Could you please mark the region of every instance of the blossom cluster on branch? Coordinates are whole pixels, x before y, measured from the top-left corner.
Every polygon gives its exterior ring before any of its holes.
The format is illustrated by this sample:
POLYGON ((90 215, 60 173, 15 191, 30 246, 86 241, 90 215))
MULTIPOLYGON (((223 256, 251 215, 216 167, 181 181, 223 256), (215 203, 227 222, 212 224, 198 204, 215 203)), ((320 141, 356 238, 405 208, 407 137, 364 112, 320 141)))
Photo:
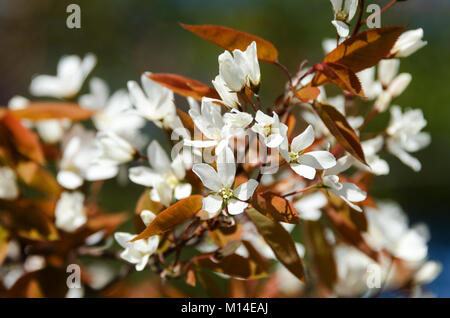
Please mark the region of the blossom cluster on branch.
POLYGON ((187 285, 199 286, 217 296, 375 296, 390 289, 424 296, 423 286, 439 275, 441 264, 428 260, 428 228, 422 224, 411 226, 406 215, 398 204, 373 198, 370 191, 373 177, 390 174, 390 167, 384 156, 389 153, 416 172, 421 170, 421 163, 413 154, 430 144, 430 135, 422 130, 427 124, 420 109, 402 108, 394 103, 413 79, 409 73, 399 73, 401 59, 409 56, 425 45, 422 29, 408 31, 396 26, 361 30, 362 13, 352 31, 351 22, 364 2, 353 0, 331 0, 338 38, 323 40, 325 56, 322 62, 309 66, 305 60, 294 74, 278 61, 278 51, 272 43, 251 34, 216 25, 181 25, 187 30, 225 49, 218 57, 218 73, 210 86, 177 74, 143 72, 139 82, 129 81, 126 88, 111 93, 105 81, 96 77, 89 79, 89 93, 80 96, 79 91, 97 63, 95 55, 61 57, 57 67, 57 75, 35 75, 30 84, 30 95, 43 98, 36 101, 20 96, 14 96, 0 114, 0 294, 7 296, 64 296, 67 292, 65 277, 66 266, 89 257, 101 263, 82 266, 82 288, 69 291, 67 295, 133 295, 121 281, 134 271, 152 271, 160 281, 152 278, 148 296, 189 295, 170 286, 171 279, 183 278, 187 285), (106 180, 115 178, 124 190, 132 183, 141 186, 143 191, 133 214, 105 212, 97 198, 106 180), (261 81, 260 61, 272 64, 286 75, 286 86, 275 102, 260 99, 261 81), (382 131, 368 131, 372 119, 389 110, 391 120, 382 131), (100 264, 106 259, 122 260, 124 269, 114 273, 100 264), (228 278, 230 289, 221 295, 214 284, 217 277, 228 278), (117 227, 132 217, 136 228, 133 233, 119 231, 117 227), (167 139, 163 142, 150 134, 147 126, 165 132, 167 139), (176 106, 174 93, 186 99, 189 110, 176 106), (333 84, 342 93, 330 97, 326 91, 333 84), (110 291, 120 283, 121 294, 110 291), (110 248, 114 239, 121 249, 110 248))

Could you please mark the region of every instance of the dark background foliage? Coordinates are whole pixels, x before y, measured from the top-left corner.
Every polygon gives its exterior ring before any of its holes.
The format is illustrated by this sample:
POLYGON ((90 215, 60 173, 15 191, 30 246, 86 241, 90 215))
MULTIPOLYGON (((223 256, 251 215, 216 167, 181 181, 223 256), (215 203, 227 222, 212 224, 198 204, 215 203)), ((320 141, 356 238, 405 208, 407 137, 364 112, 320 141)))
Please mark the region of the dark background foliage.
MULTIPOLYGON (((205 1, 195 0, 164 0, 159 1, 115 0, 78 1, 54 0, 2 0, 0 4, 0 104, 4 106, 15 93, 29 97, 28 88, 31 77, 37 73, 55 74, 58 58, 65 54, 95 53, 99 60, 94 74, 105 79, 113 89, 125 87, 127 80, 137 80, 143 71, 178 73, 208 83, 218 74, 217 57, 221 50, 182 29, 177 22, 192 24, 212 23, 228 26, 258 35, 271 41, 280 50, 280 60, 294 72, 302 60, 307 59, 313 64, 323 57, 321 42, 324 37, 334 37, 334 29, 331 23, 331 6, 328 0, 252 0, 205 1), (75 2, 81 6, 81 29, 66 29, 67 5, 75 2)), ((411 217, 412 222, 424 221, 430 225, 432 237, 430 251, 431 257, 444 263, 444 273, 429 287, 440 296, 450 296, 450 275, 446 269, 450 264, 449 205, 450 173, 448 167, 450 160, 450 109, 449 105, 450 67, 450 2, 446 0, 417 0, 401 2, 382 16, 382 25, 407 25, 409 29, 423 27, 428 46, 409 58, 402 60, 401 71, 412 73, 413 79, 408 90, 394 102, 404 107, 421 108, 428 122, 427 130, 432 134, 432 145, 416 155, 424 163, 421 173, 415 173, 390 155, 383 155, 389 162, 392 171, 389 176, 376 178, 373 193, 378 197, 398 200, 411 217)), ((131 185, 125 193, 113 183, 108 183, 102 196, 104 205, 115 210, 125 209, 132 210, 140 189, 131 185)), ((262 96, 266 103, 272 102, 284 86, 285 76, 272 65, 262 64, 262 96)), ((373 124, 373 128, 383 125, 389 119, 386 114, 373 124)), ((388 0, 373 0, 365 2, 386 5, 388 0)))

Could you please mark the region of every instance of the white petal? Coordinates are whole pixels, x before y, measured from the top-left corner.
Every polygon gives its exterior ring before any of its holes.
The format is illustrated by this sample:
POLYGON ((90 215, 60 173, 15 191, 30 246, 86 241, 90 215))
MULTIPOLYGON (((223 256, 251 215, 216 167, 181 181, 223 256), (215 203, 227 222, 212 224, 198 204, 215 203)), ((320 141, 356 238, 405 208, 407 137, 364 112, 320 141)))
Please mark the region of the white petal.
POLYGON ((170 171, 171 167, 171 162, 169 158, 164 150, 156 140, 155 140, 153 141, 152 141, 148 148, 147 153, 152 168, 160 173, 164 173, 170 171))
POLYGON ((137 236, 135 235, 124 232, 116 232, 114 235, 114 237, 121 247, 126 248, 132 243, 130 241, 135 237, 137 236))
POLYGON ((60 171, 57 175, 57 179, 58 183, 64 187, 64 188, 73 190, 79 187, 83 184, 83 178, 78 174, 74 172, 66 170, 67 171, 62 170, 64 171, 60 171))
POLYGON ((313 151, 302 154, 299 159, 299 163, 302 164, 307 165, 316 169, 328 169, 335 166, 336 164, 336 160, 335 158, 330 152, 326 151, 313 151))
POLYGON ((311 180, 314 179, 316 172, 317 171, 313 168, 309 166, 300 164, 290 164, 291 168, 299 175, 311 180))
POLYGON ((159 178, 159 175, 151 169, 147 167, 143 166, 139 166, 137 167, 133 167, 129 169, 129 179, 134 183, 148 187, 152 187, 156 179, 159 178))
POLYGON ((266 142, 266 146, 270 148, 274 148, 280 146, 282 143, 284 139, 284 138, 281 134, 275 133, 274 133, 267 137, 266 142))
POLYGON ((314 142, 314 138, 315 136, 313 127, 311 125, 307 125, 309 126, 300 134, 293 139, 291 145, 291 150, 296 153, 302 151, 307 148, 314 142))
POLYGON ((202 199, 202 209, 208 212, 209 214, 214 215, 220 210, 222 206, 223 200, 220 196, 216 195, 210 195, 202 199))
POLYGON ((388 87, 389 85, 397 74, 400 66, 400 60, 398 59, 384 59, 386 60, 381 60, 378 66, 378 77, 383 86, 388 87))
POLYGON ((242 213, 247 207, 248 205, 248 203, 240 201, 235 199, 231 199, 228 203, 227 205, 227 209, 230 215, 235 215, 242 213))
POLYGON ((239 199, 245 201, 249 199, 253 194, 258 185, 258 184, 257 180, 251 179, 249 181, 242 184, 234 190, 234 195, 239 199))
POLYGON ((190 195, 192 191, 192 187, 190 184, 186 183, 185 183, 177 186, 174 190, 174 195, 177 200, 180 200, 189 196, 191 196, 190 195))
POLYGON ((344 196, 347 199, 352 202, 360 202, 365 200, 367 196, 366 192, 365 192, 358 188, 355 184, 346 182, 342 182, 342 188, 338 191, 340 195, 344 196))
POLYGON ((140 217, 144 224, 147 226, 156 218, 156 215, 152 212, 148 210, 144 210, 140 213, 140 217))
POLYGON ((199 164, 194 164, 192 170, 201 180, 204 185, 204 186, 213 191, 219 191, 222 187, 222 183, 216 171, 210 165, 202 163, 197 163, 199 164))
POLYGON ((349 26, 345 22, 336 20, 333 20, 332 23, 335 27, 339 36, 342 38, 346 38, 349 34, 349 26))
POLYGON ((234 182, 236 170, 234 155, 232 151, 229 147, 225 147, 218 155, 217 162, 217 170, 218 176, 223 186, 231 187, 234 182))

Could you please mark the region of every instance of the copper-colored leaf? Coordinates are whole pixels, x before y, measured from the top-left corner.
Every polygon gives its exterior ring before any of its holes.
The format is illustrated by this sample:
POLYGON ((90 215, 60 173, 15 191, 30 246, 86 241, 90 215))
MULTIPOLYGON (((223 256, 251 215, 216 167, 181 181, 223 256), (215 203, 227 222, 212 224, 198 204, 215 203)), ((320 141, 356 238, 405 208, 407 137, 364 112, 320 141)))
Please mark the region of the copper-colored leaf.
POLYGON ((6 211, 5 216, 10 227, 14 229, 15 233, 20 236, 27 239, 48 241, 49 240, 56 240, 58 237, 58 233, 51 218, 51 213, 54 209, 55 205, 55 201, 42 201, 36 200, 32 201, 25 199, 21 199, 14 201, 0 201, 0 209, 6 211))
POLYGON ((161 73, 156 73, 152 74, 149 74, 146 76, 159 84, 166 87, 176 93, 182 96, 187 97, 191 97, 200 100, 204 97, 219 98, 219 96, 215 89, 204 84, 196 80, 190 79, 177 74, 161 73))
MULTIPOLYGON (((400 26, 393 26, 395 27, 374 28, 351 37, 339 45, 324 58, 323 62, 337 63, 346 66, 355 73, 357 73, 367 68, 374 66, 382 59, 387 56, 399 37, 403 32, 406 27, 400 26)), ((322 75, 317 75, 315 81, 317 85, 321 85, 326 81, 326 77, 322 75)))
POLYGON ((93 111, 85 109, 74 103, 56 102, 47 101, 49 102, 35 102, 29 103, 26 107, 22 109, 12 110, 13 115, 18 118, 25 119, 37 120, 52 119, 69 119, 75 121, 85 120, 91 117, 94 113, 93 111))
POLYGON ((353 129, 349 124, 344 116, 334 107, 330 105, 326 104, 320 103, 316 101, 313 105, 315 110, 324 123, 331 133, 342 147, 358 160, 367 165, 360 141, 357 135, 353 129))
POLYGON ((6 112, 3 117, 3 122, 7 129, 10 135, 10 137, 16 148, 19 153, 28 158, 39 163, 44 163, 45 160, 42 148, 40 144, 38 136, 23 125, 19 119, 14 116, 9 112, 6 112))
POLYGON ((184 127, 189 131, 190 135, 190 136, 194 136, 195 127, 194 123, 192 119, 188 114, 181 110, 177 107, 176 109, 178 117, 179 117, 184 127))
POLYGON ((272 219, 278 221, 294 224, 298 224, 299 220, 298 213, 291 202, 280 196, 274 193, 270 192, 263 193, 258 193, 253 196, 251 202, 252 206, 260 212, 272 219))
POLYGON ((365 97, 362 86, 356 74, 349 68, 347 66, 336 63, 330 63, 323 63, 316 65, 317 72, 324 74, 328 80, 332 82, 344 90, 348 91, 351 93, 360 97, 365 97))
POLYGON ((305 227, 307 249, 309 258, 311 260, 313 272, 320 284, 324 285, 330 289, 333 285, 337 278, 337 270, 331 245, 327 241, 322 227, 320 223, 316 221, 305 221, 304 225, 305 227))
POLYGON ((153 222, 148 225, 146 229, 142 232, 135 238, 131 241, 135 241, 140 239, 144 239, 154 235, 158 235, 163 233, 171 229, 177 225, 187 220, 197 213, 201 209, 202 205, 202 201, 203 197, 200 195, 193 195, 189 197, 179 201, 163 211, 159 213, 153 221, 153 222))
POLYGON ((302 88, 296 92, 296 95, 301 101, 306 102, 313 100, 314 100, 319 96, 320 92, 319 88, 311 86, 307 86, 302 88))
POLYGON ((9 233, 0 223, 0 266, 2 265, 7 255, 9 243, 9 233))
POLYGON ((266 242, 271 248, 279 261, 293 274, 305 283, 305 275, 302 261, 298 253, 294 242, 291 236, 279 223, 272 220, 256 210, 252 208, 247 210, 247 214, 255 225, 266 242))
POLYGON ((269 62, 273 62, 277 61, 278 55, 278 51, 272 43, 257 36, 244 32, 227 27, 215 25, 191 25, 181 24, 182 27, 204 39, 209 41, 229 51, 236 49, 243 51, 255 40, 257 47, 258 58, 263 61, 269 62))
POLYGON ((259 278, 265 276, 266 273, 262 267, 256 262, 248 258, 245 258, 239 255, 235 254, 231 254, 222 258, 218 261, 214 261, 209 258, 201 258, 195 262, 200 266, 205 267, 213 271, 224 274, 234 277, 245 279, 254 278, 259 278))
POLYGON ((26 162, 19 162, 16 169, 17 173, 24 183, 33 188, 44 194, 49 198, 58 198, 62 190, 60 186, 57 181, 52 174, 36 163, 31 161, 26 162))
POLYGON ((377 251, 371 248, 366 242, 362 236, 360 230, 347 218, 335 209, 330 207, 331 208, 326 209, 326 215, 331 222, 346 241, 353 245, 368 256, 377 261, 379 256, 377 251))

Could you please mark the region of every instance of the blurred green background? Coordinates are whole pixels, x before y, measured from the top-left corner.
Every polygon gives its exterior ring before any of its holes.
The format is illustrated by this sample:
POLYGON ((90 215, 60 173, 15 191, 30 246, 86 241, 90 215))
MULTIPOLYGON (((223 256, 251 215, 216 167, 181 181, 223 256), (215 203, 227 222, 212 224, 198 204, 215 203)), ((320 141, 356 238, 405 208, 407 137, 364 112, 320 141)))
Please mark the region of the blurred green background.
MULTIPOLYGON (((29 97, 28 88, 32 76, 37 73, 54 74, 59 56, 67 54, 95 53, 99 59, 94 75, 105 79, 113 90, 125 87, 128 80, 138 80, 143 71, 178 73, 208 83, 218 74, 217 56, 222 50, 182 29, 177 23, 198 24, 210 23, 224 25, 258 35, 274 43, 280 53, 280 61, 294 73, 302 60, 307 59, 311 63, 317 63, 323 56, 321 44, 323 38, 336 36, 331 22, 332 12, 329 0, 294 0, 274 1, 261 0, 199 1, 176 0, 154 1, 120 0, 71 1, 59 0, 1 0, 0 5, 0 104, 4 106, 13 95, 18 94, 29 97), (67 29, 66 24, 66 6, 75 2, 81 6, 81 29, 67 29)), ((382 16, 382 26, 407 25, 409 29, 423 27, 428 46, 406 59, 402 60, 401 71, 412 73, 413 80, 406 92, 394 102, 404 107, 421 108, 428 122, 426 129, 432 136, 432 145, 416 154, 423 164, 422 172, 415 173, 388 154, 383 154, 391 166, 391 175, 375 179, 374 194, 381 198, 397 199, 414 220, 424 220, 432 226, 431 256, 450 266, 448 222, 450 222, 448 198, 450 186, 450 122, 450 0, 402 1, 382 16)), ((284 87, 285 77, 274 65, 262 64, 262 84, 261 93, 266 104, 272 102, 284 87)), ((131 209, 139 192, 138 187, 132 187, 127 194, 109 195, 103 199, 105 205, 115 210, 131 209)), ((440 296, 450 296, 450 276, 443 274, 432 287, 440 296)), ((386 5, 391 0, 372 0, 365 2, 386 5)), ((110 186, 110 192, 115 191, 116 187, 110 186)))

